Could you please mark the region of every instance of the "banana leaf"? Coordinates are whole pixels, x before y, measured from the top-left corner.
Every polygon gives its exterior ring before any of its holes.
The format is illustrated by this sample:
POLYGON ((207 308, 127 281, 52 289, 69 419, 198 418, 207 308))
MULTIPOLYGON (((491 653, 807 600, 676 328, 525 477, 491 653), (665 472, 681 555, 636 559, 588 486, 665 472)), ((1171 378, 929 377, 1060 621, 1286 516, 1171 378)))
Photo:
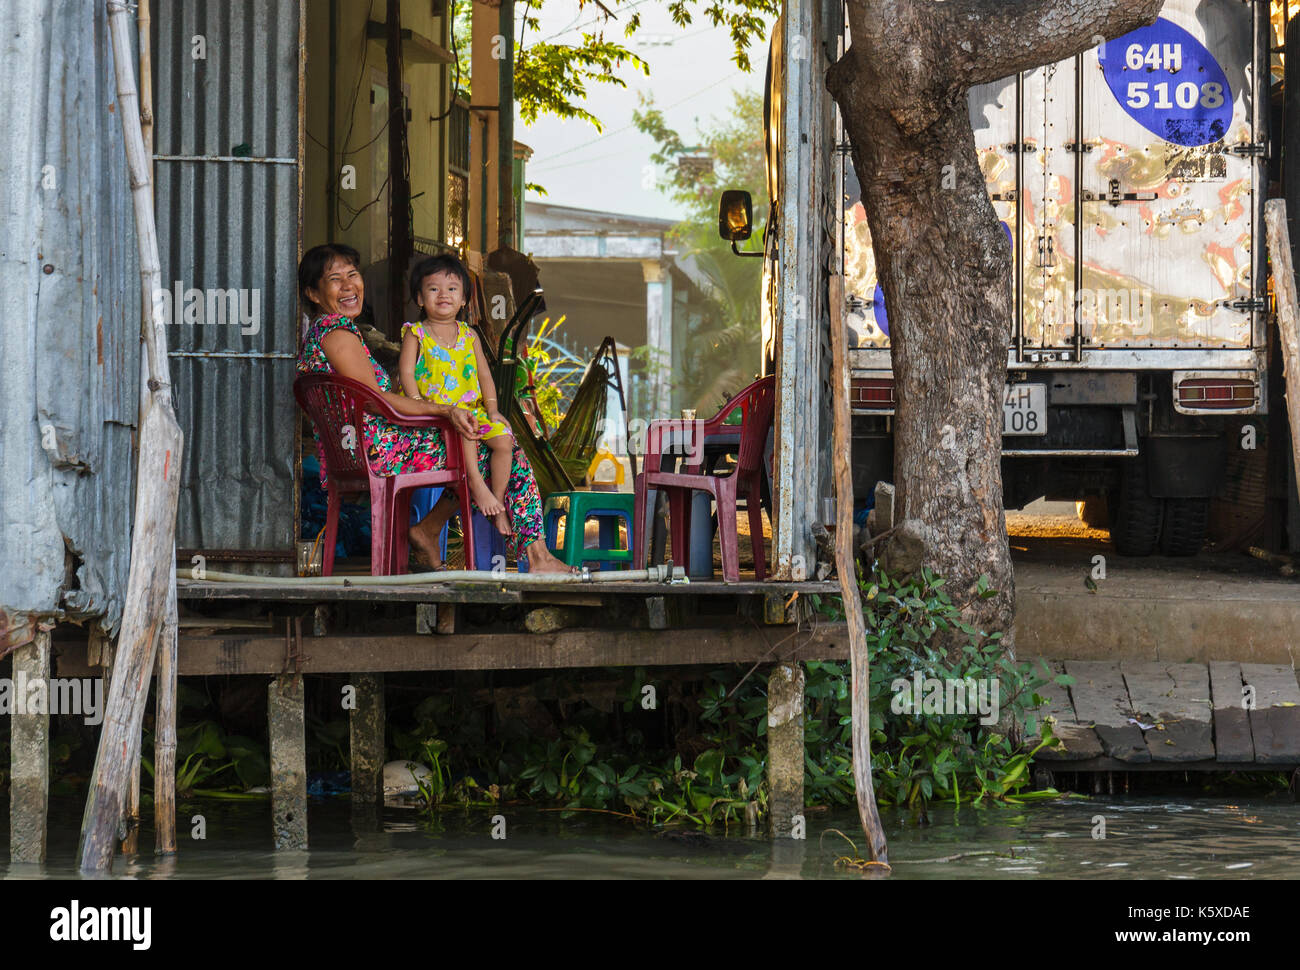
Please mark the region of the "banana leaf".
POLYGON ((518 398, 511 396, 509 418, 517 442, 531 465, 542 499, 553 493, 572 491, 576 488, 563 463, 552 448, 551 443, 537 436, 525 418, 518 398))

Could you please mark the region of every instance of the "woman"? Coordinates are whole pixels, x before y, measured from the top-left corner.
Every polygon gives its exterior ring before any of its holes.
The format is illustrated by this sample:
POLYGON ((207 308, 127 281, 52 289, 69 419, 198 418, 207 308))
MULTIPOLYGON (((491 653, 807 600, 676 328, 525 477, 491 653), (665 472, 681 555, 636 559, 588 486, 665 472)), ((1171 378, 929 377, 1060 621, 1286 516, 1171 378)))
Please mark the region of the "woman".
MULTIPOLYGON (((477 440, 481 436, 468 412, 462 408, 413 400, 390 391, 390 377, 373 359, 353 321, 362 311, 364 292, 358 252, 344 244, 325 244, 310 249, 299 265, 299 293, 311 316, 298 361, 298 372, 338 374, 365 384, 386 400, 398 413, 413 416, 437 416, 447 418, 458 433, 477 440)), ((447 444, 438 430, 400 427, 377 416, 367 416, 364 437, 371 468, 380 476, 445 468, 447 444)), ((540 495, 533 475, 523 452, 516 445, 504 503, 514 523, 514 536, 533 573, 573 572, 550 553, 544 541, 540 495)), ((456 501, 446 492, 443 499, 409 532, 411 545, 428 561, 439 565, 439 535, 444 524, 456 511, 456 501)), ((486 474, 487 449, 479 448, 480 466, 486 474)))

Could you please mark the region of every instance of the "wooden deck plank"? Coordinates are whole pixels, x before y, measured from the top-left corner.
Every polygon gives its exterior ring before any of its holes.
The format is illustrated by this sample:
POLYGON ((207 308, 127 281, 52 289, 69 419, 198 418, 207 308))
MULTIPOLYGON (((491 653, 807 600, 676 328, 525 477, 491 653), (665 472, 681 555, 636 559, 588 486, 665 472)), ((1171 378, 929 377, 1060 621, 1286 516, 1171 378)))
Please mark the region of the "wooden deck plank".
POLYGON ((1180 763, 1207 760, 1215 757, 1212 728, 1208 670, 1204 664, 1172 664, 1160 662, 1124 661, 1121 666, 1135 716, 1144 723, 1154 723, 1156 728, 1143 732, 1152 760, 1180 763))
POLYGON ((1080 723, 1091 722, 1106 754, 1118 761, 1126 763, 1145 763, 1152 759, 1139 728, 1127 722, 1133 710, 1122 673, 1118 664, 1106 662, 1066 660, 1065 671, 1077 680, 1070 690, 1070 696, 1080 723))
MULTIPOLYGON (((510 670, 618 666, 661 666, 848 659, 847 635, 844 623, 828 623, 786 639, 774 631, 764 635, 751 627, 729 628, 698 628, 666 631, 589 629, 569 629, 550 634, 484 634, 303 637, 299 669, 304 674, 460 670, 510 670)), ((183 676, 230 674, 279 674, 285 667, 285 638, 262 636, 180 637, 178 671, 183 676)))
MULTIPOLYGON (((1050 681, 1034 690, 1047 702, 1035 712, 1041 720, 1050 717, 1054 720, 1053 733, 1063 742, 1059 747, 1043 749, 1037 756, 1040 760, 1065 762, 1087 758, 1102 757, 1103 750, 1091 723, 1080 723, 1070 698, 1069 689, 1056 684, 1050 681)), ((1065 673, 1064 666, 1061 661, 1043 661, 1053 677, 1065 673)), ((1031 738, 1028 743, 1031 749, 1037 745, 1039 738, 1031 738)), ((1035 663, 1036 670, 1040 664, 1035 663)))
POLYGON ((1255 708, 1249 712, 1256 762, 1260 764, 1289 764, 1300 761, 1300 690, 1295 671, 1288 666, 1242 663, 1242 672, 1245 683, 1255 688, 1255 708))
POLYGON ((1240 663, 1234 662, 1214 661, 1209 664, 1216 759, 1220 762, 1253 762, 1255 757, 1252 735, 1248 713, 1243 705, 1243 678, 1240 663))

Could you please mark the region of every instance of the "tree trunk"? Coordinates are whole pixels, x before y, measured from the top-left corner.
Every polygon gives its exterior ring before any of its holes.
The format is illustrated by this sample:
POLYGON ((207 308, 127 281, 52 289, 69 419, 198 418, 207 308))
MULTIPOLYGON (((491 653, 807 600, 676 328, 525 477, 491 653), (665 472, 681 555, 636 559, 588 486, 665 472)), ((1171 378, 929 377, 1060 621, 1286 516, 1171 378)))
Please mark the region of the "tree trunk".
POLYGON ((890 321, 897 406, 895 429, 896 520, 923 543, 923 563, 947 579, 947 590, 971 623, 988 632, 1001 631, 1011 652, 1014 586, 1003 508, 1001 472, 1001 406, 1012 320, 1012 251, 987 192, 968 111, 970 88, 1068 57, 1152 21, 1164 0, 872 0, 848 0, 852 45, 828 74, 827 85, 840 108, 851 143, 890 321), (999 594, 982 600, 975 590, 982 574, 999 594))

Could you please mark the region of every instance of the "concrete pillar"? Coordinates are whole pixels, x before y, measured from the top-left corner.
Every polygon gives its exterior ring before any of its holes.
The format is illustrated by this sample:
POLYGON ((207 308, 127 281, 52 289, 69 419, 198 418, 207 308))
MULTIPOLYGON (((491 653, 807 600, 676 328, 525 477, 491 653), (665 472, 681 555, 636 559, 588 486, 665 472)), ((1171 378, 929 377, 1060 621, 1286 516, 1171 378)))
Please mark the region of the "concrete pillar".
POLYGON ((275 849, 306 849, 308 845, 304 683, 301 675, 285 675, 274 678, 268 687, 268 721, 270 741, 273 829, 275 849))
POLYGON ((352 798, 355 805, 374 808, 382 799, 382 776, 385 759, 385 726, 384 679, 382 674, 352 674, 351 682, 356 689, 355 698, 356 706, 349 713, 352 798))
POLYGON ((10 856, 12 863, 43 863, 46 856, 48 825, 49 765, 49 684, 51 655, 50 632, 38 630, 35 640, 13 652, 13 704, 11 711, 10 856))
POLYGON ((775 665, 769 675, 768 688, 768 777, 770 790, 771 830, 774 838, 804 838, 804 739, 803 716, 805 676, 801 663, 775 665))
POLYGON ((672 291, 671 276, 661 260, 641 260, 646 290, 647 315, 646 322, 646 344, 651 350, 649 361, 648 418, 671 417, 672 307, 672 291))

